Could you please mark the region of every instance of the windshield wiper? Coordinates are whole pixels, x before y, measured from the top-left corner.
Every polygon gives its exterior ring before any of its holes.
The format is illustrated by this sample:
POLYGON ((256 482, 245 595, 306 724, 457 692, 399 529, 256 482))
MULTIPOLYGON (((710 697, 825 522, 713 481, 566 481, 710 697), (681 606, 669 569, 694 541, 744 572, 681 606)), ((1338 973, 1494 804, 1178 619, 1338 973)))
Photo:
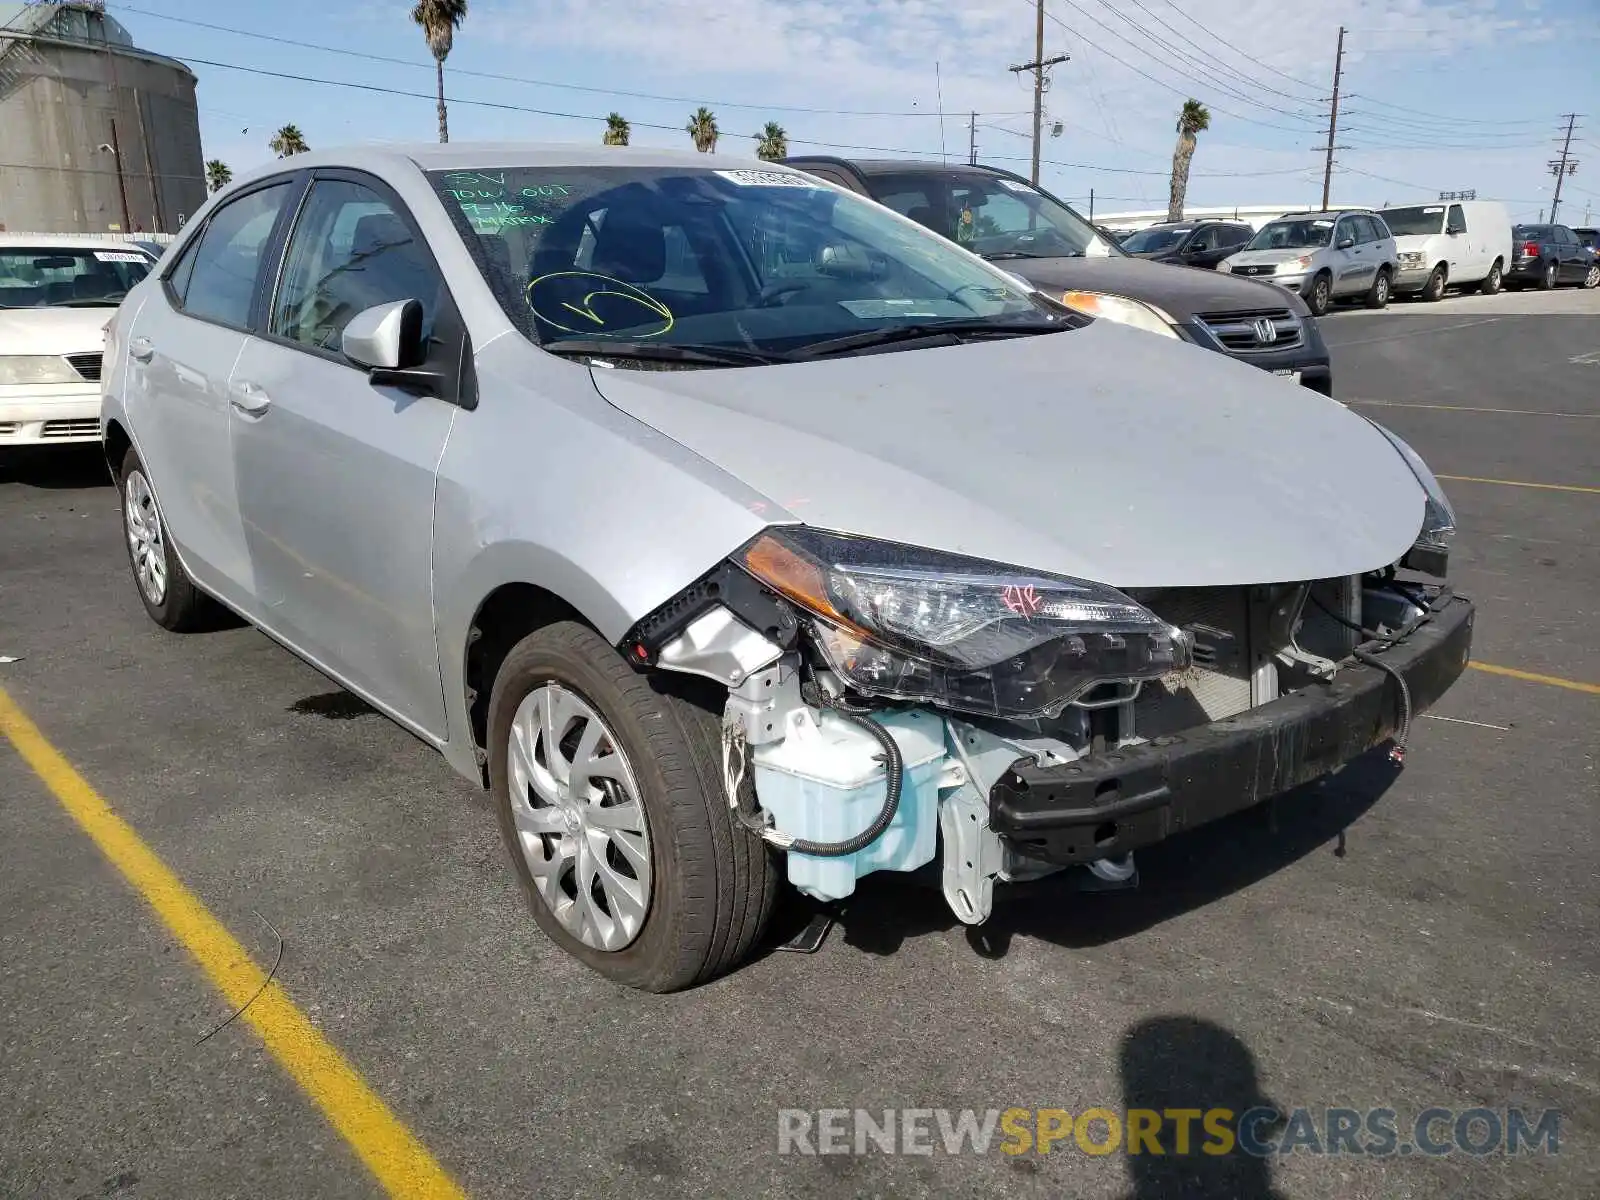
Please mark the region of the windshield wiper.
POLYGON ((960 338, 964 335, 1024 336, 1053 333, 1076 327, 1070 323, 1048 320, 1044 323, 971 319, 956 319, 942 322, 889 326, 812 343, 795 351, 794 357, 808 359, 907 341, 946 337, 960 338))
POLYGON ((683 345, 642 340, 607 339, 565 339, 542 344, 543 349, 553 354, 572 357, 621 358, 649 361, 694 363, 723 366, 768 365, 792 361, 788 356, 739 348, 707 345, 683 345))

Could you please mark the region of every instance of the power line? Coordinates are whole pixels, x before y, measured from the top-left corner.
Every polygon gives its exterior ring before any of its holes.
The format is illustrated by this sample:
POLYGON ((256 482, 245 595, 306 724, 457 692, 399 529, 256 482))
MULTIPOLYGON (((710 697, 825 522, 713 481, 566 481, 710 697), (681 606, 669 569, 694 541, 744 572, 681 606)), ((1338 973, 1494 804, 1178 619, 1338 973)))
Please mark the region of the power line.
MULTIPOLYGON (((816 115, 864 117, 935 118, 938 113, 918 111, 832 109, 767 103, 746 103, 621 90, 504 74, 452 66, 449 71, 452 75, 615 97, 663 102, 692 104, 727 109, 747 109, 770 112, 795 112, 816 115)), ((391 65, 434 70, 432 63, 354 50, 151 11, 128 5, 108 5, 118 11, 213 31, 297 48, 314 50, 391 65)))
POLYGON ((1320 95, 1320 85, 1302 80, 1247 54, 1240 50, 1230 42, 1216 34, 1170 0, 1165 0, 1166 5, 1213 40, 1229 48, 1237 56, 1254 65, 1261 67, 1279 77, 1320 95))
MULTIPOLYGON (((1047 12, 1047 18, 1078 38, 1084 43, 1126 69, 1171 93, 1188 98, 1191 89, 1177 87, 1148 73, 1075 31, 1060 18, 1047 12)), ((1276 124, 1233 112, 1207 100, 1208 107, 1221 114, 1247 123, 1303 136, 1307 129, 1276 124)), ((1083 10, 1069 0, 1065 0, 1068 4, 1095 24, 1137 49, 1138 45, 1083 10)), ((1199 82, 1177 70, 1160 59, 1154 59, 1158 64, 1183 76, 1188 83, 1199 82)), ((1246 102, 1275 111, 1270 105, 1248 100, 1246 102)))
MULTIPOLYGON (((1208 71, 1213 68, 1230 76, 1230 87, 1234 80, 1303 106, 1313 103, 1308 98, 1291 94, 1246 76, 1216 56, 1204 51, 1197 52, 1206 55, 1205 59, 1198 58, 1196 54, 1174 46, 1111 5, 1107 0, 1100 0, 1101 4, 1146 37, 1180 58, 1195 65, 1196 69, 1208 71)), ((1184 36, 1139 0, 1129 0, 1132 4, 1169 32, 1180 39, 1184 36)))

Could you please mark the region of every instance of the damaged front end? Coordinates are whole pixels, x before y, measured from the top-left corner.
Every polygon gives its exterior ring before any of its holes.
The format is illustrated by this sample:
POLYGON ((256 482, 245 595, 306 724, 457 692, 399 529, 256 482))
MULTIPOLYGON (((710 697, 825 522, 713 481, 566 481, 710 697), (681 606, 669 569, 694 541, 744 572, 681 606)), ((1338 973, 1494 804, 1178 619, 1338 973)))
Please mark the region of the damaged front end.
POLYGON ((995 886, 1081 866, 1112 887, 1133 879, 1132 851, 1328 773, 1393 735, 1402 749, 1411 713, 1430 705, 1465 668, 1473 608, 1441 585, 1402 581, 1393 568, 1361 576, 1238 587, 1117 590, 1104 585, 799 526, 773 526, 627 634, 623 649, 637 664, 707 676, 728 687, 722 746, 726 795, 738 818, 786 855, 790 883, 820 900, 841 899, 872 871, 916 871, 937 859, 945 898, 960 921, 981 924, 991 913, 995 886))

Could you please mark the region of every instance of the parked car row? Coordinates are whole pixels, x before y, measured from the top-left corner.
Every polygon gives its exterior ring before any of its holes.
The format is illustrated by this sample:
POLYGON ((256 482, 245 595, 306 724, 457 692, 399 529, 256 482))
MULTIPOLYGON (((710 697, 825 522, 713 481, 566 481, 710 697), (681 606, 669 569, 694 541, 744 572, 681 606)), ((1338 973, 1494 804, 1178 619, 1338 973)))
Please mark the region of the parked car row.
POLYGON ((1321 316, 1337 300, 1360 299, 1372 307, 1385 307, 1391 296, 1414 295, 1426 301, 1439 301, 1451 287, 1489 294, 1525 286, 1549 289, 1565 283, 1592 288, 1600 285, 1600 230, 1573 230, 1561 225, 1511 225, 1503 205, 1494 202, 1465 201, 1389 208, 1290 213, 1270 221, 1256 231, 1244 223, 1215 218, 1152 225, 1123 240, 1122 249, 1158 261, 1216 269, 1284 287, 1302 296, 1313 314, 1321 316))

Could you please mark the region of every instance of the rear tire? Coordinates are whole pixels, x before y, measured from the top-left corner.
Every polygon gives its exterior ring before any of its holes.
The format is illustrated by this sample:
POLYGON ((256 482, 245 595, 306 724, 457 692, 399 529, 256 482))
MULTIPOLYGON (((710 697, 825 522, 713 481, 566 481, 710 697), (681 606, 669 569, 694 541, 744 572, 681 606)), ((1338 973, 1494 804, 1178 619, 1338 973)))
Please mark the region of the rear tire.
POLYGON ((1388 305, 1390 294, 1390 277, 1387 269, 1380 269, 1365 299, 1366 308, 1375 309, 1383 309, 1388 305))
POLYGON ((1478 293, 1487 296, 1495 295, 1501 290, 1503 281, 1503 273, 1502 264, 1497 260, 1491 267, 1490 272, 1478 286, 1478 293))
POLYGON ((1313 281, 1310 291, 1305 298, 1309 309, 1314 316, 1321 317, 1327 315, 1331 302, 1331 278, 1325 274, 1319 274, 1313 281))
POLYGON ((1438 302, 1443 298, 1447 284, 1446 268, 1442 264, 1435 267, 1421 290, 1420 297, 1424 302, 1438 302))
POLYGON ((1556 262, 1549 262, 1544 265, 1537 285, 1539 290, 1546 291, 1552 290, 1556 287, 1558 276, 1558 268, 1556 262))
POLYGON ((138 455, 131 447, 124 457, 118 478, 125 542, 136 589, 148 614, 158 625, 172 632, 188 632, 211 627, 223 613, 220 605, 195 587, 173 548, 163 516, 138 455))
POLYGON ((779 878, 774 852, 736 821, 722 793, 720 723, 710 696, 696 700, 699 682, 637 671, 591 628, 568 620, 538 629, 512 648, 495 679, 489 706, 488 738, 491 791, 502 833, 537 923, 558 946, 608 979, 649 992, 669 992, 710 980, 748 957, 771 917, 779 878), (513 748, 513 724, 545 695, 589 715, 564 728, 552 726, 558 754, 568 758, 566 744, 598 721, 600 743, 622 758, 611 770, 625 774, 644 818, 642 845, 649 872, 641 920, 628 930, 614 901, 601 905, 602 919, 585 924, 570 906, 611 897, 619 868, 636 884, 646 871, 616 866, 615 819, 593 823, 566 810, 614 812, 617 801, 569 796, 553 807, 546 799, 550 752, 542 725, 513 748), (571 874, 548 864, 565 860, 562 837, 572 837, 571 874), (616 948, 608 950, 594 931, 610 923, 616 948), (513 794, 512 777, 534 780, 513 794), (593 872, 589 887, 579 884, 586 871, 593 872))

